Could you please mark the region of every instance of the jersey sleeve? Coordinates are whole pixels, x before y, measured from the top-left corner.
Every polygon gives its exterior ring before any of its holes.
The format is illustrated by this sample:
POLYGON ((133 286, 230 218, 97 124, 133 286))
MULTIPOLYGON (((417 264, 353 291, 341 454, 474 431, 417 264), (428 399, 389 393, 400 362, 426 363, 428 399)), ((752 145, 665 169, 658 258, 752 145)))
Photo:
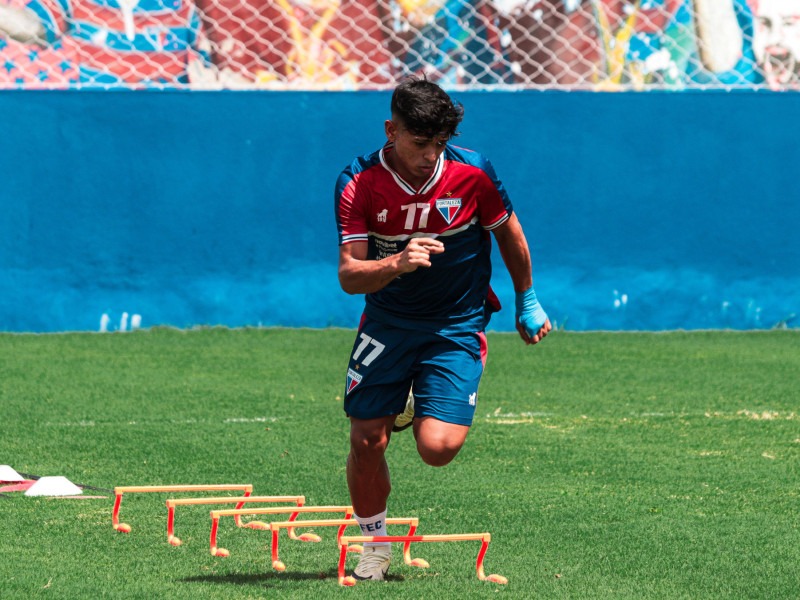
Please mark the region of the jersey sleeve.
POLYGON ((506 222, 513 212, 513 207, 504 186, 497 176, 491 163, 488 159, 482 156, 478 165, 485 176, 483 183, 484 188, 481 201, 478 206, 479 218, 482 227, 486 230, 492 230, 506 222))
POLYGON ((368 242, 368 224, 364 207, 364 195, 359 184, 360 174, 354 174, 353 170, 349 168, 342 172, 337 181, 335 193, 335 206, 339 245, 362 241, 368 242))
POLYGON ((476 213, 480 224, 485 230, 491 230, 503 224, 513 214, 513 207, 504 186, 497 176, 491 163, 486 157, 479 153, 462 147, 448 145, 447 152, 448 158, 475 170, 473 176, 477 182, 476 187, 478 198, 476 213))

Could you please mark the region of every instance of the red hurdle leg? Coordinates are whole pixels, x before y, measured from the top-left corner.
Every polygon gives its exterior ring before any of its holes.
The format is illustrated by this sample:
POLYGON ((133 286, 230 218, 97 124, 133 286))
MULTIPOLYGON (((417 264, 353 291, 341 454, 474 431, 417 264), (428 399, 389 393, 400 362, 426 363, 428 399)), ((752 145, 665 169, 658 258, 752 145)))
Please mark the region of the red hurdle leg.
MULTIPOLYGON (((234 518, 235 522, 238 527, 242 527, 241 516, 239 515, 235 515, 234 518)), ((245 503, 241 502, 236 504, 235 509, 242 509, 245 503)), ((249 497, 251 493, 251 491, 250 490, 246 490, 244 494, 244 497, 249 497)))
MULTIPOLYGON (((320 542, 321 540, 320 536, 312 533, 305 533, 298 536, 295 531, 295 527, 291 527, 287 529, 287 533, 290 539, 308 542, 320 542)), ((299 513, 295 512, 290 517, 287 521, 295 521, 299 513)), ((345 511, 345 518, 349 518, 351 516, 345 511)))
POLYGON ((167 531, 168 541, 171 545, 176 546, 181 546, 181 540, 174 535, 174 527, 175 507, 167 502, 168 511, 167 520, 167 531))
POLYGON ((482 581, 489 581, 500 584, 508 584, 508 579, 501 575, 493 574, 485 576, 483 562, 491 538, 487 536, 482 539, 482 542, 477 559, 476 568, 478 578, 482 581))
POLYGON ((131 526, 125 523, 119 523, 119 513, 121 505, 123 493, 121 492, 115 492, 115 501, 112 514, 112 522, 113 528, 117 531, 124 533, 129 533, 131 530, 131 526))
POLYGON ((348 554, 347 544, 340 545, 340 552, 338 564, 338 582, 340 586, 345 586, 349 587, 355 585, 356 581, 352 576, 345 576, 345 571, 347 552, 348 554))
MULTIPOLYGON (((429 563, 425 559, 419 558, 411 558, 410 548, 411 542, 406 540, 403 545, 403 555, 404 561, 407 565, 422 568, 429 568, 429 563)), ((410 537, 415 535, 417 527, 414 523, 410 523, 409 530, 407 536, 410 537)))
POLYGON ((210 551, 213 556, 225 557, 229 556, 229 551, 226 549, 217 547, 217 534, 219 519, 218 517, 212 517, 212 522, 210 538, 210 551))

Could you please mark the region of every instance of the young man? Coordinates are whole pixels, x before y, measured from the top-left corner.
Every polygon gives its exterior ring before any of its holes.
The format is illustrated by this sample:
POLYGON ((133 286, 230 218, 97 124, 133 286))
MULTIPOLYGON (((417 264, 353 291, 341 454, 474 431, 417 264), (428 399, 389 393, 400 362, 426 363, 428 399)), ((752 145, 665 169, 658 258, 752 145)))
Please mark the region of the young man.
MULTIPOLYGON (((341 173, 336 186, 336 216, 340 242, 339 281, 345 293, 366 295, 366 306, 349 363, 344 408, 351 421, 351 448, 347 463, 347 481, 356 517, 365 535, 384 536, 390 485, 389 469, 384 456, 397 416, 404 411, 412 384, 414 392, 413 429, 419 454, 425 463, 436 467, 448 464, 461 449, 472 422, 487 350, 484 330, 490 314, 500 307, 489 286, 491 271, 489 230, 494 234, 516 290, 517 328, 526 345, 538 343, 552 327, 532 288, 531 261, 527 242, 504 188, 487 160, 479 154, 450 145, 463 116, 463 108, 434 83, 416 77, 403 82, 393 91, 390 120, 385 121, 386 145, 378 151, 357 159, 341 173)), ((382 580, 388 569, 392 551, 388 543, 367 544, 353 575, 358 579, 382 580)))

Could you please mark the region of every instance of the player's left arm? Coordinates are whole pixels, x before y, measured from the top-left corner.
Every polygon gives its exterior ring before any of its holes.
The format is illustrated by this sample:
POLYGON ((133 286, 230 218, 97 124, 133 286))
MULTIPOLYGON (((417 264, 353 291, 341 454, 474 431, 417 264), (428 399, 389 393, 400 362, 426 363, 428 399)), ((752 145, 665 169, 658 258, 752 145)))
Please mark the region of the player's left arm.
POLYGON ((531 257, 527 241, 516 214, 512 213, 506 221, 492 230, 497 241, 501 255, 511 277, 515 291, 516 315, 516 326, 521 338, 528 344, 535 344, 542 340, 552 328, 550 321, 537 299, 533 286, 531 257))

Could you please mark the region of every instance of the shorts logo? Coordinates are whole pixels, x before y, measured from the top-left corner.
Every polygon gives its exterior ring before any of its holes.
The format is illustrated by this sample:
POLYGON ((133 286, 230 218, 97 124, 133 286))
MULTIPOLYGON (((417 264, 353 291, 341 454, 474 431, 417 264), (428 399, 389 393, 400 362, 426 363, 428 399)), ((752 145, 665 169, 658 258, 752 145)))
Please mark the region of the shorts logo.
POLYGON ((477 393, 473 393, 469 395, 469 405, 471 406, 475 406, 476 404, 476 397, 477 393))
POLYGON ((348 369, 347 378, 347 389, 346 393, 350 393, 362 380, 363 376, 352 369, 348 369))
POLYGON ((450 225, 461 207, 461 198, 445 198, 441 199, 437 199, 435 203, 436 208, 446 221, 450 225))

